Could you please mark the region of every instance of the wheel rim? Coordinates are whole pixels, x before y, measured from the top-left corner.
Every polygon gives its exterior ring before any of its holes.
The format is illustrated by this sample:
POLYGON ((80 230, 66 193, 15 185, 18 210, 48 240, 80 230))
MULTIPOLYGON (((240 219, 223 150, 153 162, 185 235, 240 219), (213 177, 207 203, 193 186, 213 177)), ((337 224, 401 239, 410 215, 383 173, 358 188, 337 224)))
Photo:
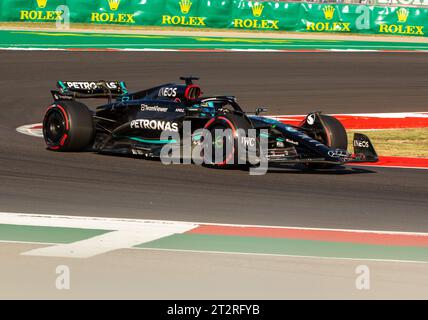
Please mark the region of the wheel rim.
POLYGON ((232 144, 232 150, 230 150, 233 154, 233 136, 228 134, 224 136, 222 135, 217 137, 215 134, 216 129, 227 130, 228 128, 224 126, 220 125, 216 125, 210 130, 212 135, 212 163, 216 165, 225 165, 230 159, 230 155, 226 152, 228 151, 227 146, 228 144, 232 144), (220 153, 221 157, 220 159, 215 159, 216 153, 220 153))
POLYGON ((54 145, 59 144, 62 138, 66 132, 66 127, 64 115, 58 110, 53 109, 47 114, 45 123, 43 127, 44 133, 46 139, 49 143, 54 145))

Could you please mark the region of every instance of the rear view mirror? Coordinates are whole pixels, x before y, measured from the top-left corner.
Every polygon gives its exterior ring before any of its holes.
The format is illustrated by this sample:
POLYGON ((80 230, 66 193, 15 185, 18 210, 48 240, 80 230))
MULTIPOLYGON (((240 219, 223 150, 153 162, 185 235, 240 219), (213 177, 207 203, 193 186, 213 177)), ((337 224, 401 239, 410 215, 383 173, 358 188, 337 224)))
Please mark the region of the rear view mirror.
POLYGON ((268 108, 264 107, 257 107, 255 111, 255 114, 258 115, 263 112, 267 112, 268 110, 268 108))

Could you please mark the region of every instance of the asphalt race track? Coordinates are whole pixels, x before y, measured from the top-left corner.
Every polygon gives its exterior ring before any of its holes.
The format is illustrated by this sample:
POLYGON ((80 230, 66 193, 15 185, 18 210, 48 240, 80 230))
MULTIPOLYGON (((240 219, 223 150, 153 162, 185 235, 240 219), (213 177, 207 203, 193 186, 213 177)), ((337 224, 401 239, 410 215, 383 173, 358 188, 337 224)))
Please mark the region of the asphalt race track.
POLYGON ((320 109, 328 113, 427 111, 428 91, 427 86, 428 54, 340 53, 295 54, 291 53, 168 53, 60 52, 46 51, 42 52, 0 52, 1 89, 0 126, 0 211, 160 219, 205 222, 408 231, 428 231, 428 171, 405 169, 348 169, 315 173, 286 170, 273 170, 264 176, 250 176, 246 171, 216 170, 190 165, 163 166, 160 162, 121 157, 106 156, 90 153, 56 153, 45 150, 43 140, 17 133, 15 129, 20 125, 40 122, 44 111, 51 101, 49 90, 54 88, 56 80, 124 80, 132 91, 177 79, 182 75, 196 75, 201 77, 200 84, 205 94, 231 94, 237 96, 245 110, 253 110, 257 105, 268 106, 270 114, 300 114, 320 109))

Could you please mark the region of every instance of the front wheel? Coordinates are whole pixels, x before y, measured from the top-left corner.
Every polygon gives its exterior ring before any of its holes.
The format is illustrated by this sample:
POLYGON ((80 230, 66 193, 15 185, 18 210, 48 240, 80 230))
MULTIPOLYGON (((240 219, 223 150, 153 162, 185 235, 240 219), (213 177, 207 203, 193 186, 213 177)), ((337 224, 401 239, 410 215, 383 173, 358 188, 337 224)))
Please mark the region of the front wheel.
POLYGON ((87 106, 79 102, 73 101, 60 101, 50 106, 46 111, 43 122, 43 135, 48 148, 48 149, 58 151, 80 151, 90 146, 94 138, 94 129, 93 118, 91 113, 87 106))
POLYGON ((347 134, 345 129, 341 122, 335 118, 331 116, 324 115, 320 115, 320 119, 323 125, 325 131, 325 135, 322 142, 326 145, 331 148, 338 149, 347 150, 348 145, 347 134))
MULTIPOLYGON (((335 118, 331 116, 319 114, 322 125, 324 129, 324 132, 317 140, 331 148, 338 149, 347 150, 348 144, 347 134, 345 129, 341 122, 335 118)), ((308 163, 306 166, 311 169, 326 169, 335 167, 338 165, 332 164, 322 164, 308 163)))

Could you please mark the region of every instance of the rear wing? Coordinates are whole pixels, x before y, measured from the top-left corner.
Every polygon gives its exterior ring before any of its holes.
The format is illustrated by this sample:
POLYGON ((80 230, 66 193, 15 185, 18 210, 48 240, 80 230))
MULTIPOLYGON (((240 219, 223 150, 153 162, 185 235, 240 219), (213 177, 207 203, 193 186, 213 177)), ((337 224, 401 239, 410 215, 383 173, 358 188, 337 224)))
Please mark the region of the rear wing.
POLYGON ((110 102, 110 100, 117 97, 127 93, 126 84, 122 81, 110 81, 101 80, 97 81, 58 81, 57 86, 59 90, 52 90, 51 92, 53 97, 55 101, 60 100, 73 100, 77 98, 108 98, 110 102))

